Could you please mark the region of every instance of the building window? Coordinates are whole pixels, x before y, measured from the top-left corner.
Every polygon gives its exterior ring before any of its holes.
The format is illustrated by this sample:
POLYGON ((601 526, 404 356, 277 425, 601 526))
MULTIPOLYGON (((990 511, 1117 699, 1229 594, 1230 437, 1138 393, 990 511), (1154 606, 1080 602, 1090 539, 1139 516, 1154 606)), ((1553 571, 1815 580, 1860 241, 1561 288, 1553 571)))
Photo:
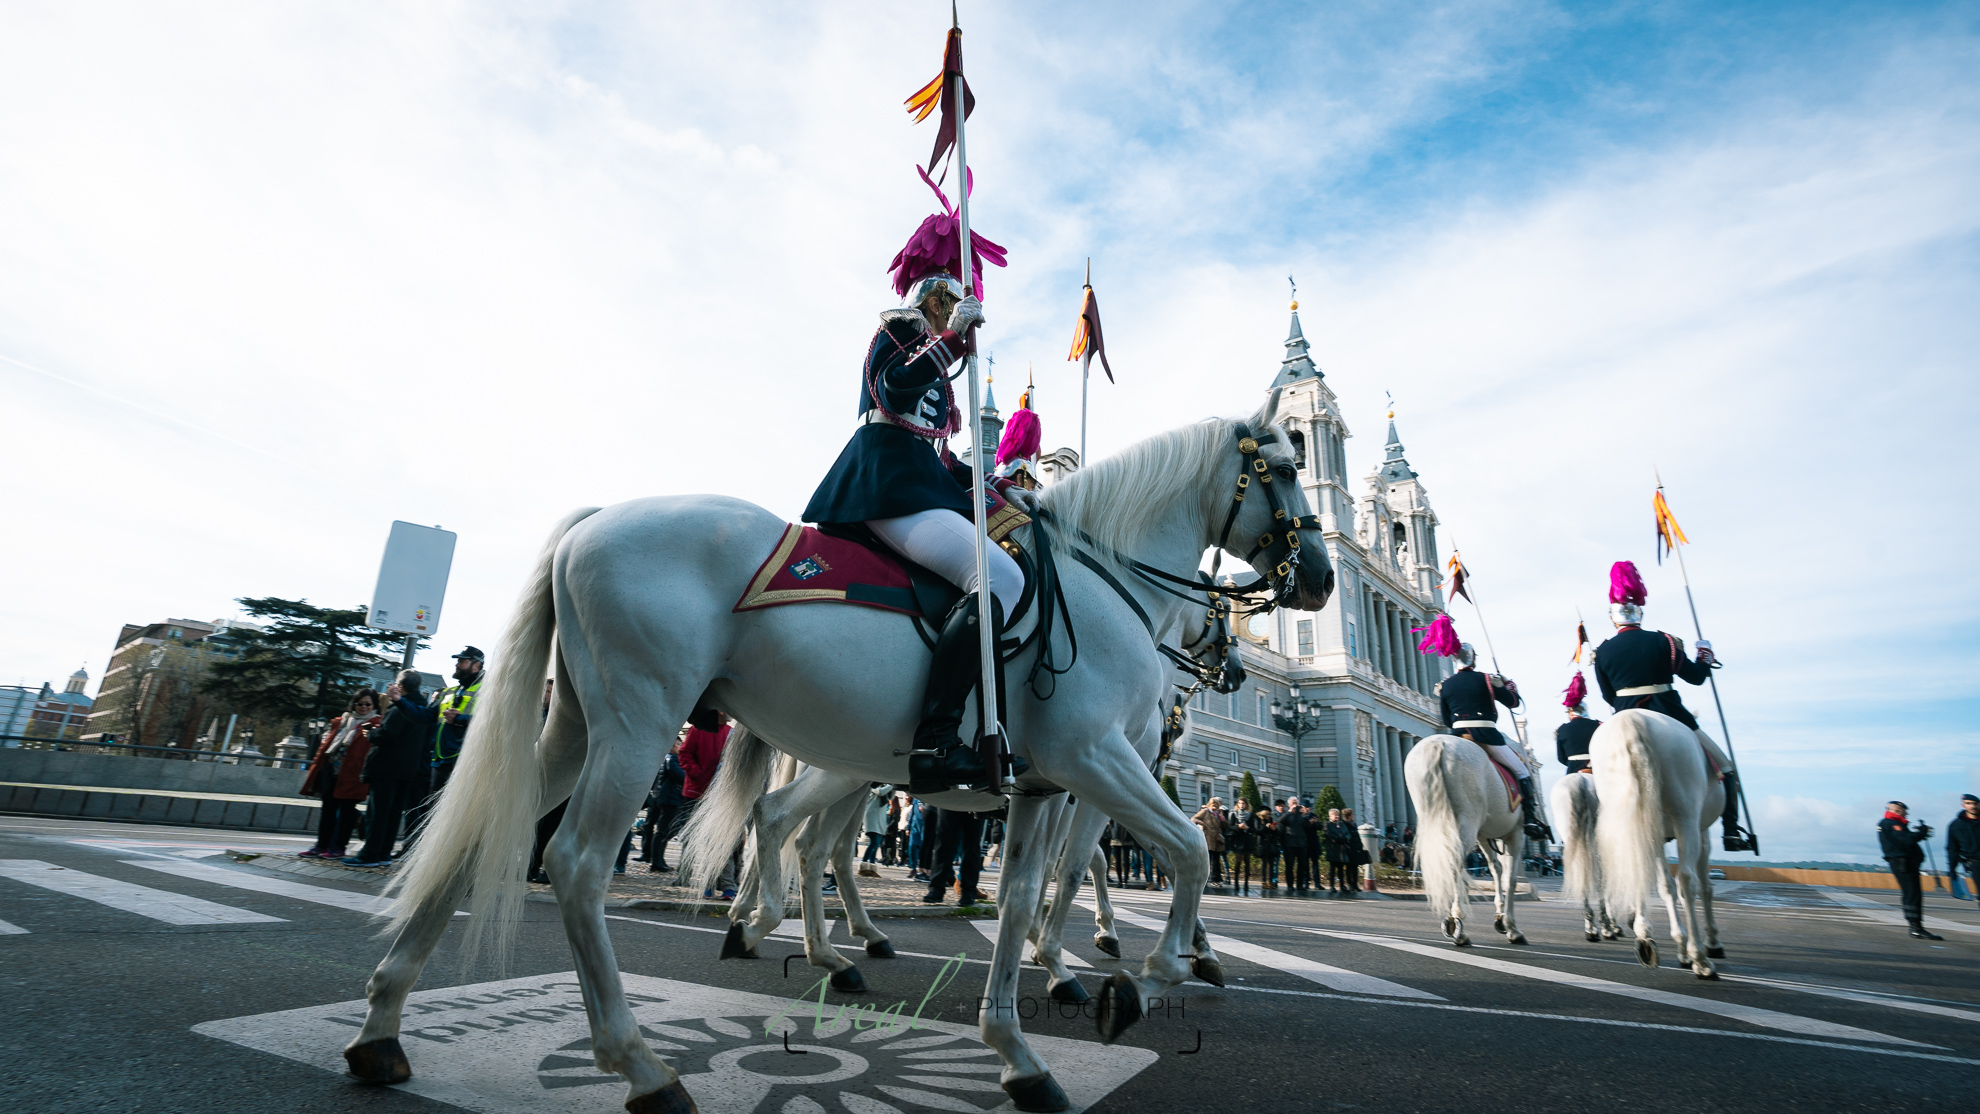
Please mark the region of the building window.
POLYGON ((1212 793, 1211 784, 1208 782, 1200 782, 1200 804, 1204 806, 1208 806, 1212 793))
POLYGON ((1306 464, 1306 442, 1302 432, 1296 430, 1289 433, 1290 439, 1293 450, 1295 467, 1304 468, 1306 464))
POLYGON ((1313 620, 1297 620, 1296 628, 1297 632, 1297 648, 1299 656, 1310 656, 1314 653, 1313 644, 1313 620))
POLYGON ((1259 726, 1270 726, 1268 699, 1268 693, 1262 688, 1256 693, 1257 711, 1257 717, 1256 721, 1259 726))
POLYGON ((1239 766, 1240 758, 1239 751, 1235 748, 1230 749, 1230 760, 1229 765, 1235 768, 1239 766))
POLYGON ((1355 620, 1351 618, 1347 620, 1347 638, 1348 648, 1351 657, 1359 657, 1357 639, 1357 628, 1355 620))
POLYGON ((1260 773, 1269 773, 1269 768, 1267 756, 1260 755, 1256 760, 1257 771, 1260 773))

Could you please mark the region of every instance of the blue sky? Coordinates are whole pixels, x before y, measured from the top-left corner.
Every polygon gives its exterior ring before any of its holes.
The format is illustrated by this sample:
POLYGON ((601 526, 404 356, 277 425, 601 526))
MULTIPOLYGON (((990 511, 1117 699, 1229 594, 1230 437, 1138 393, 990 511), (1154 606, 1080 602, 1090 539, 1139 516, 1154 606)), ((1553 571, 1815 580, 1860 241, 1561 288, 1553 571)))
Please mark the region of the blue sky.
MULTIPOLYGON (((1980 9, 1973 5, 1002 5, 966 12, 979 227, 1011 249, 1012 267, 989 275, 989 346, 1005 386, 1034 365, 1048 444, 1075 442, 1077 382, 1063 361, 1083 263, 1091 255, 1120 384, 1095 386, 1091 442, 1100 454, 1189 418, 1253 410, 1281 355, 1287 274, 1299 277, 1304 327, 1354 430, 1353 469, 1379 458, 1385 391, 1445 529, 1473 565, 1505 666, 1536 694, 1565 686, 1573 610, 1598 615, 1609 561, 1645 563, 1655 622, 1685 630, 1676 573, 1649 564, 1648 477, 1659 467, 1694 546, 1691 567, 1771 858, 1868 858, 1877 802, 1901 795, 1933 817, 1980 779, 1974 681, 1974 355, 1980 342, 1980 9)), ((565 508, 669 491, 730 491, 792 517, 847 435, 858 355, 888 292, 884 265, 932 202, 911 169, 931 141, 898 107, 936 68, 947 5, 431 7, 407 11, 220 5, 17 8, 0 57, 0 379, 10 445, 0 496, 34 520, 0 556, 0 680, 35 682, 102 665, 121 622, 230 614, 237 595, 364 601, 389 519, 439 523, 462 532, 442 640, 492 643, 539 535, 565 508)))

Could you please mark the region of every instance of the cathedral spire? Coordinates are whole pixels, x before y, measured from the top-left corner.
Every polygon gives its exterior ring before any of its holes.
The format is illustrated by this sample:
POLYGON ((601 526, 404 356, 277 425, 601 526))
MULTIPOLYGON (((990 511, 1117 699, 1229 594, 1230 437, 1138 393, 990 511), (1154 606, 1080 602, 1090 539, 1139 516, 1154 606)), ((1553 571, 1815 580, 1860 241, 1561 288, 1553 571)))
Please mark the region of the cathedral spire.
POLYGON ((1273 388, 1283 387, 1303 378, 1324 378, 1323 374, 1310 357, 1308 345, 1303 333, 1298 315, 1299 305, 1294 284, 1292 291, 1293 296, 1290 304, 1291 320, 1288 338, 1285 342, 1286 356, 1282 361, 1281 369, 1271 384, 1273 388))
POLYGON ((1392 408, 1388 413, 1389 424, 1387 442, 1385 446, 1385 458, 1379 472, 1383 480, 1392 483, 1418 478, 1416 473, 1410 467, 1404 455, 1404 447, 1399 438, 1394 421, 1395 414, 1392 408))

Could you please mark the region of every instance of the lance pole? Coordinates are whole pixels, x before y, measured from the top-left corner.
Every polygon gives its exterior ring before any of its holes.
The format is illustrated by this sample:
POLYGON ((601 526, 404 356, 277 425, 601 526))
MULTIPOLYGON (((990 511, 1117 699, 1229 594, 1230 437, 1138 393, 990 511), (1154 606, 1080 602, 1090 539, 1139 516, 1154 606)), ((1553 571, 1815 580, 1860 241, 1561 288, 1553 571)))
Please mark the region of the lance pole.
MULTIPOLYGON (((1683 555, 1684 544, 1672 537, 1671 546, 1677 556, 1689 610, 1694 622, 1695 641, 1705 641, 1683 555)), ((1730 740, 1728 723, 1716 682, 1716 654, 1715 662, 1707 677, 1722 730, 1721 738, 1728 758, 1737 770, 1737 762, 1733 746, 1730 740)), ((1754 855, 1759 855, 1758 837, 1754 827, 1750 804, 1745 796, 1743 779, 1735 779, 1741 812, 1745 814, 1747 831, 1754 855)), ((1660 474, 1653 468, 1658 493, 1662 494, 1663 488, 1660 474)))
MULTIPOLYGON (((972 430, 971 495, 975 524, 973 540, 977 590, 980 675, 978 695, 979 750, 989 771, 993 788, 1006 790, 1011 782, 1007 765, 1003 760, 996 688, 997 656, 988 573, 987 511, 985 502, 986 474, 994 450, 986 445, 981 410, 981 384, 973 336, 966 338, 969 408, 972 430)), ((954 75, 956 134, 956 158, 961 167, 958 214, 961 280, 965 297, 972 293, 972 263, 969 215, 970 175, 966 141, 967 102, 963 74, 954 75)))
MULTIPOLYGON (((1492 672, 1496 675, 1503 676, 1486 622, 1483 618, 1482 609, 1477 601, 1475 584, 1468 584, 1466 595, 1474 610, 1482 636, 1487 644, 1488 655, 1492 662, 1492 672)), ((1528 744, 1524 711, 1524 696, 1522 692, 1519 697, 1519 705, 1514 707, 1510 712, 1521 747, 1523 759, 1531 763, 1536 761, 1528 744)), ((1451 540, 1454 554, 1462 554, 1453 536, 1451 540)))
MULTIPOLYGON (((1079 457, 1078 467, 1083 469, 1087 461, 1087 421, 1088 387, 1092 354, 1093 338, 1089 334, 1085 351, 1082 355, 1081 367, 1082 377, 1081 411, 1079 457)), ((1089 257, 1086 263, 1086 273, 1083 291, 1090 290, 1091 266, 1089 257)), ((1084 309, 1084 300, 1082 300, 1082 313, 1084 309)))

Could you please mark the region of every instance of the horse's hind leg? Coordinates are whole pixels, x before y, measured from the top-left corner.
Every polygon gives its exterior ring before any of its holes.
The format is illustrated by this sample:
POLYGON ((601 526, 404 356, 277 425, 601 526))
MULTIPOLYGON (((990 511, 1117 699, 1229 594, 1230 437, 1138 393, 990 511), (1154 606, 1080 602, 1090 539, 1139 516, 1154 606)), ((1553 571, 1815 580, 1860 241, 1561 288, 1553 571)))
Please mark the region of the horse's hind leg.
POLYGON ((864 941, 867 955, 874 958, 891 958, 896 954, 888 938, 875 924, 865 910, 856 879, 854 852, 865 809, 867 791, 863 787, 834 809, 845 808, 851 814, 834 848, 831 862, 851 936, 864 941))
POLYGON ((1513 834, 1501 841, 1503 869, 1499 873, 1498 895, 1503 930, 1510 945, 1525 945, 1529 942, 1516 924, 1517 889, 1522 869, 1524 834, 1517 826, 1517 817, 1513 834))
POLYGON ((1108 866, 1105 855, 1095 846, 1088 868, 1094 886, 1096 932, 1093 941, 1097 949, 1112 958, 1119 959, 1122 953, 1118 935, 1115 928, 1115 915, 1108 892, 1107 880, 1108 866))
MULTIPOLYGON (((609 736, 596 728, 602 717, 594 716, 590 752, 558 832, 546 847, 546 867, 556 881, 559 911, 573 952, 592 1031, 594 1062, 600 1069, 622 1075, 629 1083, 629 1111, 675 1112, 694 1109, 674 1069, 649 1047, 630 1008, 607 928, 603 904, 617 850, 663 758, 661 740, 650 733, 636 735, 615 730, 625 717, 610 717, 616 728, 609 736)), ((685 709, 657 708, 658 714, 639 718, 658 723, 678 722, 685 709)))
POLYGON ((1676 881, 1681 893, 1686 921, 1687 941, 1684 956, 1696 976, 1706 979, 1716 979, 1718 974, 1707 953, 1703 925, 1706 918, 1705 873, 1699 864, 1710 856, 1701 831, 1687 837, 1679 836, 1679 858, 1676 881))
MULTIPOLYGON (((784 848, 799 825, 846 795, 847 779, 811 767, 789 784, 758 799, 752 807, 756 901, 753 908, 738 901, 732 909, 732 922, 721 951, 722 957, 753 956, 759 943, 784 921, 787 885, 783 857, 784 848)), ((820 875, 825 860, 818 860, 820 875)))
MULTIPOLYGON (((361 1082, 379 1084, 404 1082, 412 1073, 398 1038, 405 1001, 467 892, 464 879, 409 918, 366 985, 367 1009, 364 1025, 344 1051, 350 1074, 361 1082)), ((575 701, 560 691, 554 701, 539 746, 539 770, 545 786, 541 798, 546 811, 565 799, 577 778, 586 750, 584 723, 575 701)))
MULTIPOLYGON (((844 992, 861 993, 867 989, 864 979, 854 963, 838 953, 829 943, 831 924, 823 909, 823 872, 844 832, 843 815, 834 815, 829 810, 811 817, 798 834, 797 844, 800 863, 801 914, 806 958, 812 966, 829 970, 831 988, 844 992)), ((849 877, 842 873, 837 877, 842 893, 849 877)))
POLYGON ((1045 845, 1040 798, 1014 795, 1010 801, 1005 832, 1005 852, 1000 875, 998 901, 999 930, 979 1011, 981 1038, 997 1052, 1003 1064, 1000 1083, 1022 1111, 1060 1111, 1071 1104, 1052 1076, 1048 1066, 1028 1045, 1020 1030, 1017 1001, 1021 957, 1051 849, 1045 845))
POLYGON ((1048 996, 1057 1001, 1083 1003, 1090 997, 1076 975, 1065 965, 1063 957, 1063 929, 1084 877, 1090 869, 1090 858, 1079 849, 1091 846, 1107 819, 1095 810, 1074 805, 1055 842, 1059 850, 1054 858, 1054 892, 1050 907, 1041 920, 1035 957, 1049 971, 1048 996))

